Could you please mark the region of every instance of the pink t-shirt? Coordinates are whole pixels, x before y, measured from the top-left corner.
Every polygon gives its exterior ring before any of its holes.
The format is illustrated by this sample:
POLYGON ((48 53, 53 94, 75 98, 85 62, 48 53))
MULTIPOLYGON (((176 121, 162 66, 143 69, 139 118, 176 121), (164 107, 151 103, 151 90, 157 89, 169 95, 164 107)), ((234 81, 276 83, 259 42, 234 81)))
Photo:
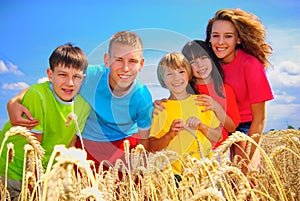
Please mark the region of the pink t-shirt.
POLYGON ((262 63, 255 57, 251 55, 246 53, 240 49, 238 49, 237 54, 233 61, 227 64, 223 64, 222 67, 224 71, 225 77, 224 82, 232 86, 236 95, 237 100, 237 104, 240 112, 241 122, 247 122, 252 121, 252 116, 251 109, 250 105, 253 104, 263 102, 270 100, 274 98, 272 92, 269 82, 268 82, 265 69, 262 63))

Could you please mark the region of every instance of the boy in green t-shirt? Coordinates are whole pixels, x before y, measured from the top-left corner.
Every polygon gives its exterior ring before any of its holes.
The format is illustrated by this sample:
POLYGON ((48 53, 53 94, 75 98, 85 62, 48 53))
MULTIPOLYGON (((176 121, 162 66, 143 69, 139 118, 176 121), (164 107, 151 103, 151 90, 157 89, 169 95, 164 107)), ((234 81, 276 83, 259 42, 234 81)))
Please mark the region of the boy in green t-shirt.
MULTIPOLYGON (((74 145, 76 137, 76 128, 73 121, 66 125, 66 122, 70 113, 74 112, 73 101, 79 101, 84 102, 80 96, 76 96, 80 89, 88 63, 87 57, 81 49, 70 44, 66 44, 58 47, 54 50, 49 59, 50 68, 46 69, 49 81, 43 83, 32 85, 25 93, 21 103, 28 108, 31 113, 39 122, 37 126, 30 130, 41 144, 45 151, 45 154, 42 161, 44 169, 46 167, 55 145, 62 144, 68 147, 74 145)), ((14 145, 15 154, 13 162, 8 164, 8 169, 7 176, 8 184, 7 188, 11 196, 11 200, 17 200, 21 191, 24 156, 24 145, 29 143, 22 135, 15 135, 9 137, 5 143, 0 159, 0 173, 3 182, 5 180, 4 175, 5 175, 6 157, 7 153, 6 146, 11 141, 14 145)), ((0 133, 0 142, 2 142, 6 133, 12 126, 9 120, 5 125, 0 133)))

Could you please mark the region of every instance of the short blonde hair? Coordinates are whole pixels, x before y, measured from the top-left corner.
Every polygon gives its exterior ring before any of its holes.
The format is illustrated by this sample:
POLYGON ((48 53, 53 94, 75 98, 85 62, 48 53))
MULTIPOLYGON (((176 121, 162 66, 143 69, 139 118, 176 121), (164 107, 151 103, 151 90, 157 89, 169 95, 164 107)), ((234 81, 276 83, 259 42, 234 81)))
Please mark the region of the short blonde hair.
POLYGON ((143 46, 141 38, 135 33, 130 31, 122 31, 115 33, 110 39, 109 44, 108 53, 111 54, 112 46, 117 43, 119 44, 128 45, 132 47, 134 47, 139 51, 143 52, 143 46))
POLYGON ((184 56, 183 54, 176 52, 172 52, 167 54, 160 60, 160 61, 158 65, 157 72, 158 81, 163 88, 167 88, 167 86, 165 82, 165 74, 166 68, 172 69, 175 70, 180 68, 184 68, 187 72, 188 73, 189 81, 191 81, 192 77, 192 73, 189 62, 187 60, 184 56))

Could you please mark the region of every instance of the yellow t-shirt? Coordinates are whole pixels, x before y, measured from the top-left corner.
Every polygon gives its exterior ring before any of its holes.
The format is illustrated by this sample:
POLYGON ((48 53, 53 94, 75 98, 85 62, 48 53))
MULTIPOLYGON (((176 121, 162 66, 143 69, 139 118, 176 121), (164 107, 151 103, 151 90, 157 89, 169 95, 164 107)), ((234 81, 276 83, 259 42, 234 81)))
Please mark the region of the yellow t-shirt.
MULTIPOLYGON (((158 138, 162 137, 169 131, 173 121, 176 119, 182 119, 185 125, 187 119, 192 116, 197 117, 201 120, 202 123, 212 128, 216 128, 220 125, 220 121, 218 119, 215 115, 213 111, 209 110, 210 111, 202 112, 205 107, 196 105, 194 99, 197 97, 194 95, 190 95, 189 97, 183 100, 169 100, 163 103, 166 109, 163 111, 159 111, 157 115, 153 115, 152 123, 150 131, 150 136, 158 138)), ((188 131, 184 129, 174 138, 172 140, 166 148, 165 150, 169 150, 177 152, 182 157, 186 152, 194 158, 200 159, 198 143, 194 136, 188 131)), ((198 130, 194 131, 199 141, 202 149, 202 156, 211 158, 212 152, 212 146, 210 141, 198 130)), ((179 160, 172 163, 172 167, 175 173, 180 175, 182 167, 179 160)))

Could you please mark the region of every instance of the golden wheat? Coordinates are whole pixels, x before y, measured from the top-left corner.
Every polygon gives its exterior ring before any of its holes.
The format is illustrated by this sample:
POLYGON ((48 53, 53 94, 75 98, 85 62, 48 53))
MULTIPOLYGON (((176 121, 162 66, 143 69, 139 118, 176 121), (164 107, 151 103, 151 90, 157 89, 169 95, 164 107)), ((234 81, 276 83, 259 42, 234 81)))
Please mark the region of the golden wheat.
MULTIPOLYGON (((98 170, 96 170, 93 162, 86 160, 86 154, 83 150, 61 146, 56 146, 50 160, 46 171, 37 179, 36 172, 40 168, 30 168, 25 166, 23 188, 21 195, 23 200, 66 200, 70 201, 89 200, 125 201, 130 200, 136 201, 143 200, 149 201, 222 200, 234 201, 251 200, 300 200, 300 154, 299 150, 300 144, 300 131, 294 130, 285 130, 281 131, 271 131, 261 136, 260 143, 242 133, 237 132, 230 136, 214 153, 212 159, 205 158, 197 160, 186 154, 181 159, 175 152, 167 151, 162 151, 155 153, 147 153, 141 144, 129 151, 129 144, 125 140, 125 161, 117 160, 116 164, 110 164, 106 161, 102 161, 98 170), (233 143, 246 140, 250 144, 247 149, 248 154, 251 147, 256 145, 261 154, 261 163, 259 169, 250 168, 246 176, 240 169, 242 161, 230 161, 228 155, 229 149, 233 143), (176 182, 171 163, 179 159, 184 168, 182 174, 178 175, 181 180, 176 182), (109 165, 108 169, 103 169, 103 165, 109 165)), ((26 164, 31 164, 35 166, 40 163, 41 157, 37 157, 38 150, 43 150, 35 141, 26 147, 26 164)), ((9 195, 4 184, 0 185, 1 200, 9 200, 9 195)), ((14 132, 27 132, 19 127, 10 130, 9 135, 14 135, 14 132)), ((32 142, 33 138, 27 137, 28 139, 32 142)), ((11 144, 9 149, 13 149, 11 144)))

